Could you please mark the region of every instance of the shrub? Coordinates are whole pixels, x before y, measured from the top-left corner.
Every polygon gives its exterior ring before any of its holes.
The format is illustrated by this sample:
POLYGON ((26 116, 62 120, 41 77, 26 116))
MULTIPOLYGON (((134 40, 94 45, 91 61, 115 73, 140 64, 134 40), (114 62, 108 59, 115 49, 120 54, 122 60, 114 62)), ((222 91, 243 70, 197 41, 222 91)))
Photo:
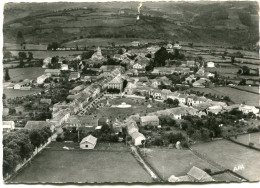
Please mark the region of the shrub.
POLYGON ((211 169, 206 168, 204 169, 203 169, 206 173, 211 174, 212 173, 211 169))
POLYGON ((254 143, 250 142, 249 145, 249 147, 253 147, 254 145, 254 143))

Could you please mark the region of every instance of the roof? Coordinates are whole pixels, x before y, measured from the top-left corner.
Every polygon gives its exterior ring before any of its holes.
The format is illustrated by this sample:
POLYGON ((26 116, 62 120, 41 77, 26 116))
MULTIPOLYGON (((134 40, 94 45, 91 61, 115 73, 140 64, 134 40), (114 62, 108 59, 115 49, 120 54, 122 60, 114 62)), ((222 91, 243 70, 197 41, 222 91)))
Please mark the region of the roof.
POLYGON ((2 125, 13 125, 14 123, 14 121, 2 121, 2 125))
POLYGON ((109 82, 110 83, 122 83, 122 78, 118 77, 115 77, 114 79, 109 82))
POLYGON ((83 140, 79 143, 81 144, 85 142, 91 143, 91 144, 95 145, 97 141, 97 138, 91 135, 88 136, 82 139, 83 140))
POLYGON ((145 122, 154 121, 159 121, 159 120, 158 116, 154 115, 149 115, 151 116, 142 116, 141 118, 141 122, 145 122))
POLYGON ((131 134, 131 136, 134 140, 135 139, 139 137, 143 137, 145 140, 145 136, 141 133, 139 132, 135 132, 131 134))
POLYGON ((47 69, 46 68, 45 73, 60 73, 60 69, 47 69))
POLYGON ((49 127, 50 127, 50 123, 45 121, 28 121, 25 126, 24 129, 40 129, 46 126, 49 127))
POLYGON ((199 168, 198 168, 194 166, 193 166, 187 174, 196 180, 202 182, 209 182, 214 181, 214 179, 204 171, 199 168))

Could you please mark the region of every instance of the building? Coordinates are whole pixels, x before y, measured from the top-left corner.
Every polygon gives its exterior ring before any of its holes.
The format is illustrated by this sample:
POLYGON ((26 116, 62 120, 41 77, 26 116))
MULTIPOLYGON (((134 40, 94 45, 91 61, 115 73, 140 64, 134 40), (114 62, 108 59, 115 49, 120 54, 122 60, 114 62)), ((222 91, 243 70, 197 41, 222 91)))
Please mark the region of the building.
POLYGON ((78 72, 71 72, 69 78, 68 79, 69 81, 74 80, 76 80, 80 78, 80 73, 78 72))
POLYGON ((36 78, 38 79, 36 80, 37 84, 43 84, 45 80, 49 78, 49 75, 42 75, 36 78))
POLYGON ((131 134, 132 141, 136 147, 137 146, 142 145, 145 141, 146 139, 144 135, 142 133, 138 132, 133 132, 135 133, 131 134))
POLYGON ((250 112, 255 114, 259 113, 259 109, 254 106, 244 105, 240 105, 238 109, 238 110, 243 112, 245 114, 251 113, 250 112))
POLYGON ((191 67, 189 68, 194 67, 196 66, 196 62, 194 61, 187 61, 187 67, 191 67))
POLYGON ((141 126, 148 126, 146 125, 151 126, 157 127, 159 124, 159 120, 158 116, 152 115, 148 116, 144 116, 140 117, 140 122, 141 126))
POLYGON ((45 75, 46 74, 50 76, 59 76, 61 73, 60 69, 46 69, 45 71, 45 75))
POLYGON ((161 98, 164 100, 166 100, 168 97, 172 92, 170 90, 166 89, 162 89, 161 94, 162 94, 161 98))
POLYGON ((137 125, 135 121, 131 119, 129 119, 125 122, 124 126, 126 127, 126 132, 127 130, 128 135, 132 135, 134 132, 138 132, 139 130, 137 125))
POLYGON ((194 86, 192 87, 205 88, 206 85, 210 83, 210 80, 209 80, 205 78, 202 78, 196 81, 192 84, 194 86))
POLYGON ((134 41, 130 44, 133 44, 131 45, 137 47, 140 46, 140 42, 138 41, 134 41))
POLYGON ((94 60, 101 60, 105 58, 102 56, 101 48, 99 46, 96 51, 92 56, 91 59, 94 60))
POLYGON ((9 114, 9 108, 3 108, 3 113, 2 111, 3 115, 4 116, 8 116, 9 114))
POLYGON ((207 62, 207 67, 211 68, 215 67, 214 62, 207 62))
POLYGON ((82 139, 82 141, 80 143, 80 148, 83 149, 94 149, 97 142, 97 138, 91 135, 88 136, 82 139))
POLYGON ((150 89, 150 94, 153 98, 157 99, 161 99, 162 97, 162 95, 161 90, 157 89, 152 89, 151 91, 150 89))
POLYGON ((44 59, 43 62, 42 68, 48 68, 48 66, 51 62, 52 57, 51 59, 51 57, 48 57, 44 59))
POLYGON ((123 79, 120 77, 116 77, 108 83, 108 90, 110 88, 115 89, 119 89, 120 91, 121 92, 123 88, 123 79))
POLYGON ((50 99, 40 99, 40 103, 43 104, 49 104, 49 106, 52 102, 52 100, 50 99))
POLYGON ((61 70, 69 70, 69 68, 67 64, 62 64, 61 66, 61 70))
POLYGON ((54 132, 55 128, 55 126, 51 123, 47 121, 27 121, 26 125, 25 125, 24 129, 32 130, 33 129, 41 129, 45 127, 49 127, 52 132, 54 132))
POLYGON ((13 121, 2 121, 3 132, 10 132, 10 131, 15 129, 15 122, 13 121))
POLYGON ((31 83, 29 79, 25 79, 25 80, 21 82, 14 85, 14 89, 21 90, 30 90, 31 89, 30 84, 31 83))

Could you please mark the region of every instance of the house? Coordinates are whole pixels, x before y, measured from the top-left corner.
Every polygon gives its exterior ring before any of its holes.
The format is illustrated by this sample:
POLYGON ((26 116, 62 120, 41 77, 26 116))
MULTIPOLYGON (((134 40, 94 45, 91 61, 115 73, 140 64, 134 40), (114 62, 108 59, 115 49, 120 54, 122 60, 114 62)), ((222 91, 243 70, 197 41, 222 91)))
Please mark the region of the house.
POLYGON ((116 77, 108 83, 108 88, 119 89, 120 91, 121 92, 123 88, 123 79, 120 77, 116 77))
POLYGON ((151 74, 158 75, 169 75, 173 74, 175 69, 171 67, 155 67, 153 71, 152 70, 151 74))
POLYGON ((19 106, 15 107, 15 110, 16 114, 23 114, 24 110, 24 107, 22 106, 19 106))
POLYGON ((205 88, 205 86, 211 81, 205 78, 200 78, 200 79, 196 81, 192 84, 194 86, 192 87, 205 88))
POLYGON ((152 79, 151 82, 151 86, 154 88, 158 88, 159 85, 161 85, 161 80, 157 79, 152 79))
POLYGON ((140 70, 144 70, 145 68, 145 66, 139 63, 135 63, 133 66, 133 69, 140 70))
POLYGON ((49 104, 49 106, 52 102, 52 100, 50 99, 40 99, 40 103, 43 104, 49 104))
POLYGON ((187 63, 187 67, 195 67, 196 66, 196 62, 194 61, 187 61, 186 65, 187 63))
POLYGON ((4 116, 8 116, 9 114, 9 108, 3 108, 3 113, 2 111, 3 115, 4 116))
POLYGON ((44 59, 43 62, 42 68, 47 68, 50 63, 51 63, 51 59, 53 58, 50 57, 48 57, 44 59))
POLYGON ((15 129, 15 122, 13 121, 2 121, 3 132, 10 132, 10 131, 15 129))
POLYGON ((139 130, 137 125, 135 121, 131 119, 127 119, 124 125, 126 128, 126 132, 127 130, 128 135, 132 135, 134 132, 138 132, 139 130))
POLYGON ((131 45, 137 47, 140 46, 140 42, 138 41, 134 41, 130 44, 133 44, 131 45))
POLYGON ((218 105, 214 106, 210 106, 207 110, 207 113, 212 112, 210 113, 216 114, 220 113, 222 111, 222 107, 218 105))
POLYGON ((124 69, 122 66, 118 65, 103 65, 100 67, 100 71, 101 70, 105 73, 109 72, 110 73, 115 70, 117 69, 121 71, 125 70, 124 69))
POLYGON ((67 64, 62 64, 61 66, 61 70, 69 70, 69 68, 67 64))
POLYGON ((91 59, 94 60, 102 60, 104 57, 103 58, 102 53, 100 47, 98 47, 96 51, 92 56, 91 59))
POLYGON ((185 104, 186 104, 187 100, 186 102, 187 98, 187 95, 185 94, 180 94, 177 99, 178 99, 180 103, 185 104))
POLYGON ((36 78, 38 79, 36 80, 37 84, 43 84, 46 79, 49 78, 49 75, 42 75, 36 78))
POLYGON ((168 98, 169 94, 173 93, 169 90, 167 89, 162 89, 161 93, 161 97, 164 101, 165 100, 168 98))
POLYGON ((181 49, 181 45, 179 43, 175 43, 173 47, 175 49, 181 49))
POLYGON ((214 62, 207 62, 207 67, 211 68, 215 67, 214 62))
POLYGON ((173 52, 173 45, 169 43, 168 43, 166 47, 166 49, 168 52, 169 53, 173 52))
POLYGON ((21 90, 30 90, 31 89, 30 85, 31 81, 29 79, 25 79, 25 80, 21 82, 14 85, 14 89, 21 90))
POLYGON ((73 127, 77 128, 81 126, 81 123, 78 117, 74 115, 71 116, 66 120, 65 125, 66 128, 75 128, 73 127))
POLYGON ((195 74, 190 75, 189 77, 185 78, 185 82, 188 84, 192 84, 191 83, 196 81, 196 79, 194 75, 195 74))
POLYGON ((57 112, 59 113, 54 113, 52 114, 53 118, 49 121, 55 125, 55 127, 59 127, 60 126, 69 118, 70 114, 70 110, 64 109, 66 110, 61 110, 57 112))
POLYGON ((152 89, 151 91, 150 89, 150 94, 153 98, 157 99, 161 99, 162 97, 162 95, 161 90, 157 89, 152 89))
POLYGON ((161 77, 159 80, 161 81, 161 85, 168 86, 170 86, 172 83, 170 79, 169 79, 165 76, 161 77))
POLYGON ((145 125, 157 127, 159 124, 159 120, 158 116, 152 115, 150 116, 144 116, 140 117, 140 125, 143 126, 147 126, 145 125))
POLYGON ((145 141, 146 139, 144 135, 142 133, 138 132, 135 132, 130 135, 132 139, 132 141, 136 147, 137 146, 142 145, 145 141))
POLYGON ((71 72, 69 78, 68 79, 69 81, 74 80, 76 80, 80 78, 80 73, 78 72, 71 72))
POLYGON ((61 73, 60 69, 46 69, 45 72, 46 75, 53 76, 59 76, 61 73))
POLYGON ((238 110, 244 112, 242 113, 247 114, 251 112, 255 114, 258 114, 259 113, 259 109, 254 106, 244 105, 240 105, 238 109, 238 110))
POLYGON ((83 149, 94 149, 97 142, 97 138, 91 135, 88 136, 82 139, 82 141, 80 143, 80 148, 83 149))
POLYGON ((158 46, 151 46, 147 48, 147 52, 153 55, 153 54, 159 50, 161 48, 158 46))
POLYGON ((85 87, 86 86, 82 84, 82 85, 77 86, 68 92, 71 94, 76 94, 83 90, 85 87))
POLYGON ((204 171, 197 167, 193 166, 186 175, 177 177, 173 175, 169 177, 168 181, 171 182, 214 182, 215 180, 208 174, 204 171))

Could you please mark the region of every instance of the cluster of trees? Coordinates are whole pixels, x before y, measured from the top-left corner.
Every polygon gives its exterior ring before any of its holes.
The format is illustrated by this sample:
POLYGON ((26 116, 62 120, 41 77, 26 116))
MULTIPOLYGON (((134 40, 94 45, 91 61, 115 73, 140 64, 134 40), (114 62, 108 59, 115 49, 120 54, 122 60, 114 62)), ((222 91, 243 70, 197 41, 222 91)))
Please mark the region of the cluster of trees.
POLYGON ((14 132, 7 133, 3 135, 3 175, 5 176, 9 174, 13 173, 17 165, 25 160, 30 158, 35 148, 36 148, 44 144, 48 141, 48 139, 52 134, 51 130, 47 127, 45 127, 41 129, 27 130, 18 130, 14 132))
POLYGON ((54 51, 61 46, 58 44, 60 43, 54 42, 50 43, 47 45, 47 50, 54 50, 54 51))
POLYGON ((6 69, 5 72, 4 80, 7 81, 9 81, 11 79, 9 73, 9 69, 6 69))
POLYGON ((51 69, 60 69, 61 68, 61 64, 57 62, 59 62, 59 57, 57 56, 53 56, 55 57, 52 57, 51 62, 48 64, 48 68, 51 69))
POLYGON ((164 100, 164 103, 168 104, 173 107, 178 107, 179 103, 179 100, 178 99, 174 99, 174 100, 170 98, 166 98, 168 99, 164 100))
POLYGON ((83 52, 81 56, 82 56, 82 59, 90 59, 95 52, 93 51, 95 50, 90 50, 86 52, 83 52))
POLYGON ((241 69, 239 69, 237 73, 243 75, 250 75, 250 68, 246 66, 242 66, 241 69))
POLYGON ((213 100, 222 101, 230 102, 231 100, 229 96, 221 96, 214 94, 201 92, 199 91, 195 91, 191 90, 190 89, 189 94, 196 94, 198 96, 205 96, 205 97, 213 100))
POLYGON ((27 54, 24 52, 19 52, 18 55, 18 57, 20 61, 20 65, 18 66, 23 67, 25 66, 25 61, 23 60, 27 60, 27 64, 28 62, 30 66, 31 61, 33 58, 33 53, 32 52, 28 52, 28 57, 27 54))

